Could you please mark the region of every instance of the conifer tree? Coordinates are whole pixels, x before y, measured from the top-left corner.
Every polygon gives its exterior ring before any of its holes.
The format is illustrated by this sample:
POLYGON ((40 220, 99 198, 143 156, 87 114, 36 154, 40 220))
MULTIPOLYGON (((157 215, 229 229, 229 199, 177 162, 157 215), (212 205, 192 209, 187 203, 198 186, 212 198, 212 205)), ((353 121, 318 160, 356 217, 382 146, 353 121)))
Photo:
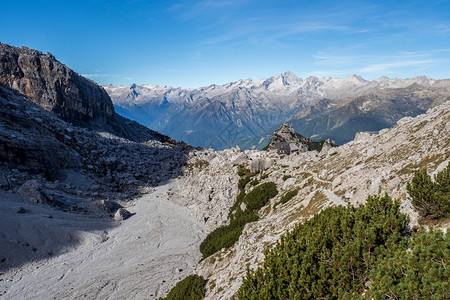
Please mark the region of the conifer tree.
POLYGON ((417 170, 411 182, 407 184, 407 190, 412 199, 412 203, 421 216, 437 219, 440 218, 444 218, 448 216, 450 211, 450 163, 445 170, 438 173, 435 177, 434 183, 431 178, 427 173, 425 169, 417 170))

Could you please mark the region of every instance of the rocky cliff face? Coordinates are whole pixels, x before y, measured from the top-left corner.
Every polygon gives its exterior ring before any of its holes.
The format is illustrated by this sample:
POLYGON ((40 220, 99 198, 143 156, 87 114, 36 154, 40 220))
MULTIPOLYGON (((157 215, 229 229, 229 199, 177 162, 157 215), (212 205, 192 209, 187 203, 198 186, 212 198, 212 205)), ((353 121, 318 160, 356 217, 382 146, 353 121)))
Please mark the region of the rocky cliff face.
POLYGON ((58 61, 49 53, 45 54, 25 47, 17 48, 4 44, 0 44, 0 83, 18 91, 46 110, 54 113, 66 120, 78 125, 93 122, 105 122, 114 116, 114 108, 106 92, 97 86, 94 82, 82 77, 58 61))
POLYGON ((22 178, 31 179, 30 174, 44 180, 65 180, 69 171, 89 177, 108 191, 127 191, 132 194, 136 192, 140 187, 156 185, 160 182, 180 175, 190 149, 188 145, 175 142, 171 139, 123 117, 115 113, 111 100, 105 91, 95 83, 81 76, 56 60, 52 55, 23 47, 19 48, 0 43, 0 162, 2 177, 0 187, 14 188, 23 183, 10 181, 8 176, 18 179, 13 170, 26 173, 22 178))
POLYGON ((4 86, 17 91, 44 109, 77 126, 98 130, 107 131, 119 136, 134 140, 167 139, 167 138, 136 123, 128 120, 116 114, 111 100, 105 90, 92 81, 81 76, 55 59, 50 53, 44 54, 38 51, 24 47, 19 48, 0 43, 0 84, 4 86))

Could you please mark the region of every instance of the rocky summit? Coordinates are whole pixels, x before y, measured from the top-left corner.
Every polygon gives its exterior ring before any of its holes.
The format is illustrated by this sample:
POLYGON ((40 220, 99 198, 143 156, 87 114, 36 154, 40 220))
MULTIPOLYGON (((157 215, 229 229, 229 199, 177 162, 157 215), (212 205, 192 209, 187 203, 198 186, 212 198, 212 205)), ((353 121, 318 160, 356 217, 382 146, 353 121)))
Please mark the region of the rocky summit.
POLYGON ((53 113, 62 119, 77 126, 109 132, 118 136, 137 141, 141 141, 154 139, 163 140, 167 138, 135 122, 126 119, 116 113, 111 100, 105 90, 92 81, 81 76, 55 59, 51 53, 44 54, 38 51, 24 47, 19 48, 0 43, 0 84, 4 86, 17 91, 45 110, 53 113))
MULTIPOLYGON (((423 172, 432 176, 425 184, 438 186, 428 190, 442 197, 448 189, 450 154, 450 102, 447 98, 448 83, 425 78, 415 79, 421 86, 413 85, 409 82, 383 79, 370 83, 355 75, 342 82, 324 78, 330 89, 317 84, 318 78, 302 80, 291 73, 258 82, 261 89, 287 95, 298 92, 298 88, 336 98, 314 102, 293 114, 291 121, 322 120, 326 114, 330 129, 347 128, 362 111, 378 121, 381 106, 393 114, 382 121, 393 126, 374 132, 371 127, 356 133, 351 141, 338 146, 330 139, 315 142, 297 133, 294 126, 280 120, 281 128, 271 131, 266 150, 231 148, 220 150, 195 148, 148 129, 117 114, 108 95, 102 88, 58 62, 52 55, 25 48, 16 48, 1 43, 0 48, 0 241, 0 298, 5 299, 157 299, 179 293, 186 294, 199 292, 206 299, 234 299, 256 269, 263 266, 269 271, 272 248, 291 243, 285 236, 303 224, 315 224, 316 216, 328 209, 354 211, 365 203, 370 195, 389 195, 398 200, 396 215, 406 222, 397 237, 407 239, 417 232, 427 232, 417 226, 447 230, 449 218, 438 220, 422 215, 409 191, 413 180, 427 178, 423 172), (380 90, 374 91, 370 87, 391 87, 395 84, 395 91, 380 90), (359 91, 358 98, 349 97, 345 90, 359 91), (403 110, 416 103, 418 110, 403 110), (333 102, 346 96, 344 102, 333 102)), ((218 111, 229 117, 227 105, 208 99, 195 99, 193 91, 191 97, 202 117, 212 116, 218 111)), ((233 93, 247 96, 247 106, 234 105, 243 112, 254 105, 256 100, 246 89, 257 84, 251 80, 235 83, 233 93)), ((319 237, 328 233, 338 234, 339 228, 326 223, 316 227, 310 236, 319 237)), ((443 259, 427 260, 437 273, 446 275, 444 248, 443 259)), ((169 105, 177 96, 164 88, 151 86, 155 95, 165 90, 169 105)), ((368 235, 390 229, 394 223, 383 222, 368 235)), ((371 289, 371 280, 358 283, 362 286, 359 296, 371 289)), ((207 92, 218 96, 226 87, 209 87, 207 92)), ((407 254, 420 259, 422 249, 407 249, 407 254)), ((190 114, 193 109, 186 104, 179 112, 190 114)), ((294 252, 293 266, 303 262, 296 261, 294 252)), ((442 215, 448 213, 444 202, 442 215)), ((109 86, 109 94, 117 87, 109 86)), ((352 256, 344 261, 354 262, 352 256)), ((181 91, 177 97, 186 97, 181 91)))
POLYGON ((294 152, 303 152, 315 150, 320 152, 324 147, 328 149, 336 146, 333 140, 329 139, 324 140, 315 142, 310 139, 306 138, 299 134, 295 132, 294 128, 290 125, 286 124, 282 124, 282 125, 279 129, 275 131, 269 143, 263 150, 283 152, 281 153, 288 154, 294 152))

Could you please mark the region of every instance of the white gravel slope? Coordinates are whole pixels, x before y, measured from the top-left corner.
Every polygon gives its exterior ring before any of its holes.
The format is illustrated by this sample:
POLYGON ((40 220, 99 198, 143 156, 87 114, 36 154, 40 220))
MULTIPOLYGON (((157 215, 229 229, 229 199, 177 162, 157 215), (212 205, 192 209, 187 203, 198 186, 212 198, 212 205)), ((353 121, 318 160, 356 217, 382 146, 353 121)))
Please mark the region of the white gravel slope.
MULTIPOLYGON (((167 195, 168 190, 177 188, 177 183, 174 181, 166 185, 158 187, 153 193, 145 195, 136 201, 134 206, 127 208, 134 215, 119 226, 109 229, 96 243, 84 242, 71 251, 37 263, 28 264, 19 270, 7 271, 0 283, 0 288, 6 292, 1 299, 153 299, 165 295, 175 283, 193 272, 195 265, 201 257, 198 247, 204 235, 204 228, 190 214, 187 208, 176 205, 167 195)), ((81 231, 79 234, 92 234, 81 231)))

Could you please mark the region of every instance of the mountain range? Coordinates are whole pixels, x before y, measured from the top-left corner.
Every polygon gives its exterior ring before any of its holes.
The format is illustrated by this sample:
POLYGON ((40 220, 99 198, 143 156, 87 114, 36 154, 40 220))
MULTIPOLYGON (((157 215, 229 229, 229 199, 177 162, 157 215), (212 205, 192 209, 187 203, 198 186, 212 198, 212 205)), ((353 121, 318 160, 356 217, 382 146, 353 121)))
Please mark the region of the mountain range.
POLYGON ((339 145, 352 140, 358 131, 375 131, 395 125, 396 121, 406 116, 415 116, 426 111, 430 107, 450 99, 450 80, 437 80, 422 76, 406 79, 381 77, 370 82, 355 74, 345 78, 335 78, 329 77, 319 78, 312 76, 302 80, 290 71, 265 79, 246 79, 222 85, 212 85, 195 89, 172 88, 168 86, 146 85, 138 85, 116 86, 111 84, 103 86, 111 97, 118 113, 172 137, 192 145, 216 149, 223 149, 238 145, 243 149, 262 148, 267 145, 274 130, 284 123, 292 125, 296 132, 306 137, 316 140, 331 138, 339 145))
MULTIPOLYGON (((159 299, 186 285, 186 280, 195 276, 202 282, 198 290, 205 295, 204 299, 235 299, 247 272, 266 264, 268 251, 285 240, 281 237, 329 208, 357 207, 367 201, 369 195, 386 194, 398 200, 394 214, 406 213, 410 221, 401 230, 409 240, 418 225, 441 228, 448 233, 449 222, 446 218, 434 224, 420 215, 408 194, 408 184, 421 169, 442 182, 442 191, 448 190, 450 153, 450 106, 448 80, 437 81, 424 77, 405 80, 381 78, 377 84, 354 76, 344 79, 300 79, 291 73, 278 75, 271 79, 208 87, 210 98, 202 98, 199 90, 172 90, 167 87, 147 86, 147 93, 163 93, 150 112, 164 116, 178 108, 178 114, 171 117, 171 125, 195 133, 205 124, 216 126, 202 132, 212 135, 222 125, 248 129, 226 137, 260 145, 265 143, 262 135, 247 139, 252 134, 269 130, 259 127, 258 111, 270 115, 272 124, 286 118, 286 123, 276 130, 267 148, 276 150, 279 143, 294 144, 294 152, 275 155, 274 151, 242 150, 236 147, 220 151, 194 147, 181 143, 119 115, 108 94, 94 82, 79 75, 47 53, 0 44, 0 220, 0 299, 159 299), (377 133, 359 132, 352 141, 336 147, 329 139, 318 144, 294 131, 295 122, 316 137, 344 133, 349 137, 352 131, 397 124, 377 133), (182 127, 194 120, 197 127, 182 127), (400 116, 420 114, 413 118, 400 116)), ((446 285, 448 269, 441 261, 448 261, 448 235, 442 252, 437 239, 431 240, 433 248, 404 249, 410 256, 428 261, 424 272, 408 268, 406 274, 418 275, 418 290, 429 291, 446 285), (441 258, 427 259, 438 252, 441 258)), ((328 220, 310 233, 319 236, 341 229, 328 220)), ((392 222, 379 222, 364 238, 381 228, 393 228, 392 222)), ((294 265, 316 265, 298 259, 293 257, 294 265)), ((371 280, 358 283, 371 290, 371 280)), ((137 91, 134 98, 147 101, 137 91)), ((382 201, 377 207, 386 209, 382 201)), ((190 292, 188 286, 182 297, 190 292)), ((136 91, 144 88, 134 85, 136 91)))

